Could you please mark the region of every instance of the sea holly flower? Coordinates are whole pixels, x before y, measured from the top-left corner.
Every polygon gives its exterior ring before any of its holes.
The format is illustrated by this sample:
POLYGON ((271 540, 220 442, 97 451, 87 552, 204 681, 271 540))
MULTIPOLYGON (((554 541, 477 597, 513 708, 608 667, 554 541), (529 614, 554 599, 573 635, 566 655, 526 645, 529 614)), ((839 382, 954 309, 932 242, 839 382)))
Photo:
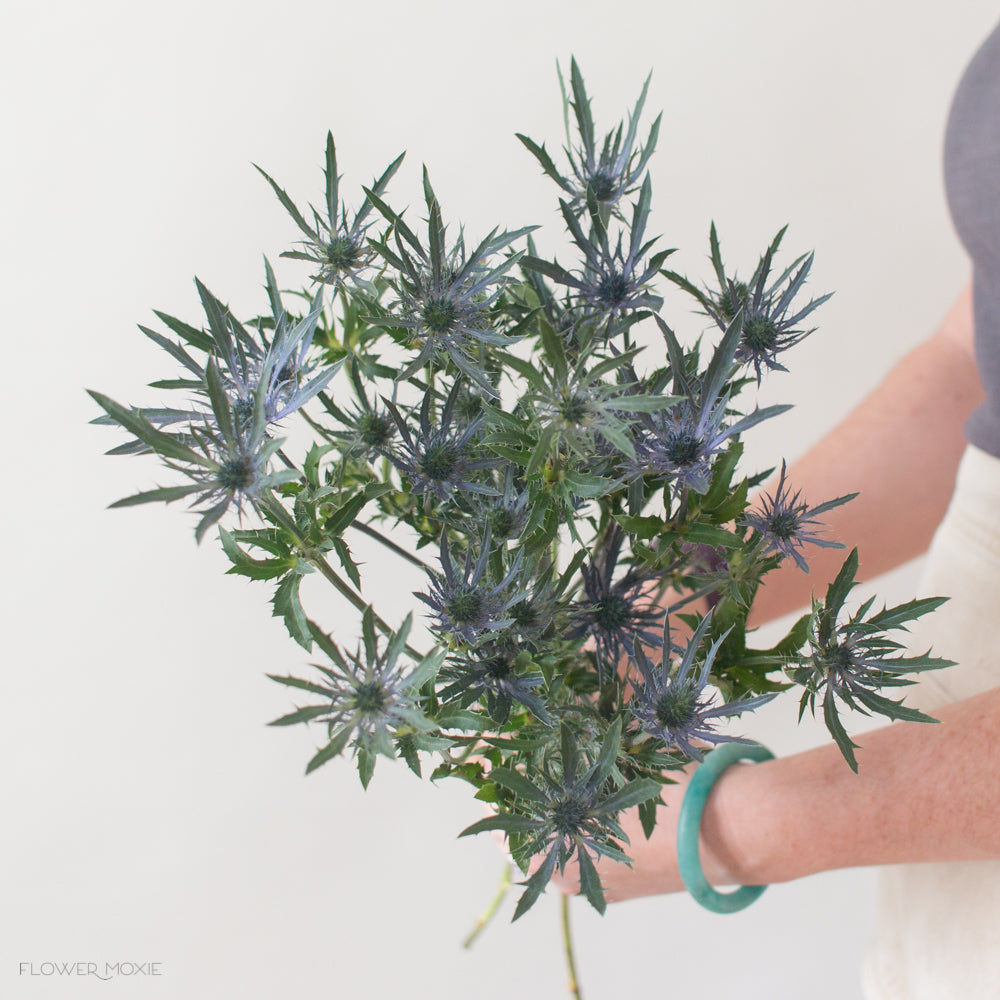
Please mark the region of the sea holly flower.
POLYGON ((372 317, 371 323, 392 328, 410 330, 421 348, 416 357, 398 374, 398 380, 406 379, 442 355, 493 398, 498 393, 479 363, 478 350, 482 347, 512 343, 511 336, 495 328, 492 309, 508 281, 507 273, 520 258, 523 252, 514 252, 495 265, 490 259, 536 227, 529 227, 512 232, 492 230, 473 251, 467 253, 463 235, 449 248, 439 203, 424 169, 424 191, 429 214, 427 249, 404 221, 373 192, 367 192, 372 201, 392 225, 396 240, 395 249, 390 249, 386 241, 372 241, 373 246, 396 272, 389 280, 399 299, 388 315, 372 317))
POLYGON ((92 394, 105 409, 110 420, 132 431, 137 438, 124 449, 131 452, 149 449, 159 454, 171 468, 184 474, 192 481, 189 485, 150 491, 117 502, 116 507, 192 496, 193 506, 203 512, 195 533, 198 540, 233 506, 242 517, 245 503, 257 510, 260 496, 301 476, 297 470, 270 471, 270 463, 282 442, 269 436, 268 427, 292 414, 322 390, 342 365, 338 362, 309 377, 315 366, 306 358, 322 305, 321 296, 315 297, 309 315, 293 324, 282 308, 272 270, 267 265, 268 289, 274 311, 274 334, 268 337, 261 323, 251 334, 200 280, 196 282, 208 322, 208 333, 171 319, 170 325, 185 336, 189 344, 210 354, 204 366, 187 349, 152 331, 144 330, 198 378, 181 383, 205 401, 186 411, 128 410, 97 394, 92 394), (188 424, 185 432, 167 433, 162 428, 181 422, 188 424))
POLYGON ((98 393, 90 393, 112 420, 132 433, 170 468, 181 473, 191 480, 190 484, 156 489, 119 500, 111 506, 120 507, 158 501, 169 502, 190 496, 202 515, 196 529, 196 538, 200 542, 209 527, 217 523, 232 506, 243 515, 245 502, 257 510, 259 500, 284 483, 300 478, 297 470, 270 471, 269 464, 282 442, 266 436, 265 400, 270 368, 275 359, 272 355, 265 363, 260 384, 255 391, 249 414, 242 416, 231 401, 215 361, 209 360, 204 384, 212 405, 211 420, 206 418, 202 429, 191 425, 189 434, 183 436, 167 433, 155 427, 139 410, 129 409, 98 393))
POLYGON ((711 485, 713 462, 732 438, 760 421, 784 411, 790 407, 781 405, 759 409, 733 423, 727 423, 729 397, 724 396, 712 405, 696 404, 688 400, 681 401, 668 410, 652 415, 642 414, 634 442, 635 459, 625 461, 624 466, 632 476, 644 475, 650 478, 673 481, 681 489, 687 489, 703 495, 711 485))
POLYGON ((716 705, 714 694, 706 690, 714 660, 729 631, 714 641, 705 653, 700 670, 695 673, 695 662, 712 619, 711 611, 701 621, 689 641, 676 668, 673 663, 668 616, 664 615, 661 659, 659 665, 651 663, 641 645, 636 644, 632 658, 643 681, 636 687, 629 706, 643 730, 661 740, 667 749, 676 747, 690 759, 703 760, 703 751, 696 743, 718 744, 724 742, 748 743, 752 741, 719 733, 714 728, 715 720, 754 710, 776 696, 772 693, 716 705))
POLYGON ((789 405, 774 405, 758 409, 732 423, 728 423, 731 390, 726 384, 741 331, 741 314, 737 313, 715 351, 700 387, 691 385, 686 377, 682 350, 673 332, 659 316, 653 316, 666 339, 677 391, 685 397, 668 409, 652 415, 643 414, 635 439, 635 458, 624 465, 631 477, 641 476, 675 481, 680 488, 703 494, 708 490, 712 477, 712 463, 728 440, 764 420, 790 409, 789 405))
MULTIPOLYGON (((244 330, 230 317, 220 317, 218 300, 209 305, 206 300, 215 298, 199 283, 209 316, 210 326, 219 344, 220 355, 226 362, 225 376, 238 420, 245 420, 251 410, 253 396, 258 387, 264 394, 264 413, 267 424, 281 422, 326 388, 343 363, 343 359, 325 366, 313 376, 319 362, 308 358, 318 319, 323 311, 321 293, 314 298, 310 312, 299 321, 293 322, 283 308, 273 283, 274 334, 268 340, 262 329, 258 329, 260 348, 253 338, 243 338, 244 330), (239 331, 238 337, 226 337, 226 326, 239 331)), ((273 282, 273 274, 268 266, 269 277, 273 282)))
POLYGON ((788 673, 793 681, 804 688, 800 701, 800 717, 807 706, 814 714, 817 697, 821 695, 825 723, 852 769, 858 771, 858 765, 853 750, 858 746, 851 741, 838 716, 837 701, 866 714, 877 713, 894 720, 931 722, 936 721, 922 713, 878 693, 880 688, 912 684, 916 680, 905 675, 953 665, 953 661, 930 656, 930 649, 922 656, 899 655, 907 647, 887 636, 893 630, 906 630, 906 625, 942 605, 948 598, 918 599, 869 615, 876 596, 869 597, 847 621, 839 622, 845 599, 854 587, 858 564, 858 551, 853 549, 837 577, 829 586, 823 604, 815 601, 807 620, 809 656, 789 664, 788 673))
POLYGON ((455 403, 455 413, 464 420, 469 421, 475 420, 484 414, 484 407, 486 403, 494 401, 497 392, 495 383, 491 383, 494 391, 490 394, 485 393, 475 384, 461 380, 462 386, 455 403))
POLYGON ((547 378, 530 392, 527 399, 540 420, 542 428, 536 448, 540 454, 561 450, 585 460, 595 453, 597 439, 602 438, 620 452, 631 457, 633 453, 629 422, 622 418, 629 413, 642 410, 656 412, 669 405, 670 398, 632 393, 620 383, 608 383, 602 378, 611 369, 624 363, 635 351, 617 358, 609 358, 587 367, 592 358, 582 354, 572 369, 557 365, 547 378))
MULTIPOLYGON (((308 240, 299 242, 304 250, 284 251, 281 256, 310 262, 320 266, 312 280, 337 287, 347 281, 365 290, 369 283, 362 277, 377 257, 365 236, 372 222, 367 221, 373 206, 372 198, 368 195, 350 223, 346 205, 340 201, 335 144, 332 135, 328 132, 326 149, 325 184, 325 215, 310 205, 313 221, 311 225, 285 191, 260 167, 255 167, 268 182, 286 210, 308 240)), ((371 190, 377 197, 382 195, 401 164, 405 154, 400 154, 373 183, 371 190)))
POLYGON ((598 149, 594 123, 582 75, 575 58, 571 60, 570 77, 572 99, 568 96, 561 70, 559 76, 563 100, 566 129, 566 152, 572 176, 568 178, 561 174, 544 148, 519 132, 516 136, 536 158, 545 173, 570 196, 569 203, 571 210, 578 214, 586 208, 588 198, 592 198, 606 211, 615 212, 621 199, 639 188, 639 181, 655 148, 662 115, 657 115, 644 146, 636 147, 638 125, 648 91, 649 81, 647 77, 638 100, 628 119, 627 128, 620 122, 615 132, 607 134, 598 149), (574 146, 569 129, 569 108, 573 110, 580 143, 574 146))
MULTIPOLYGON (((560 455, 571 456, 593 466, 594 455, 600 453, 598 443, 602 438, 613 451, 604 450, 604 455, 621 453, 634 458, 631 414, 638 411, 659 412, 673 403, 675 398, 656 393, 638 393, 635 386, 621 382, 620 372, 640 350, 635 347, 623 353, 613 349, 612 356, 596 360, 589 344, 572 360, 561 337, 554 330, 543 326, 541 338, 545 357, 538 359, 529 375, 529 388, 518 405, 535 416, 538 428, 526 470, 528 477, 540 469, 546 459, 553 460, 560 455), (618 381, 608 382, 604 378, 617 369, 618 381)), ((508 423, 501 414, 499 421, 508 423)))
POLYGON ((568 640, 590 635, 596 646, 597 669, 601 683, 605 683, 614 673, 624 650, 632 656, 637 641, 649 643, 656 642, 659 637, 652 629, 661 616, 660 609, 648 598, 646 585, 654 574, 630 568, 617 582, 613 578, 625 533, 615 524, 597 560, 582 565, 580 570, 584 581, 585 600, 578 602, 572 610, 573 624, 567 633, 568 640))
POLYGON ((598 911, 604 913, 606 903, 594 862, 600 855, 625 864, 632 864, 621 846, 630 842, 617 820, 619 812, 658 797, 661 783, 649 778, 636 778, 617 787, 612 779, 621 739, 621 718, 612 723, 590 766, 586 766, 569 726, 562 725, 560 771, 544 764, 530 778, 510 768, 492 767, 489 780, 513 794, 515 810, 482 820, 465 829, 460 836, 498 829, 517 838, 515 858, 541 856, 544 860, 524 884, 526 888, 516 908, 513 920, 522 916, 537 900, 557 868, 563 872, 572 859, 578 859, 581 891, 598 911))
POLYGON ((778 355, 796 344, 816 330, 799 328, 803 320, 833 295, 828 293, 791 312, 793 300, 804 284, 811 269, 814 257, 812 253, 799 257, 769 285, 773 255, 777 252, 787 227, 781 229, 761 258, 749 281, 743 282, 726 276, 714 223, 710 230, 711 255, 719 287, 704 293, 676 273, 663 271, 666 276, 696 296, 709 316, 725 331, 738 312, 742 312, 743 322, 739 344, 734 359, 753 368, 759 384, 765 369, 788 371, 777 359, 778 355))
POLYGON ((801 498, 801 491, 792 494, 786 483, 786 465, 783 460, 779 480, 773 494, 764 494, 760 502, 760 508, 749 513, 739 522, 756 531, 763 545, 762 554, 777 552, 783 557, 792 557, 801 570, 808 573, 808 566, 800 551, 806 543, 829 548, 844 548, 843 544, 836 541, 820 538, 817 532, 822 528, 816 517, 853 499, 859 494, 849 494, 810 508, 801 498))
POLYGON ((535 257, 526 257, 523 262, 525 267, 536 271, 567 287, 586 315, 610 318, 639 310, 657 310, 662 307, 663 299, 650 289, 650 283, 657 275, 664 261, 673 251, 661 251, 645 259, 656 239, 643 242, 651 201, 651 184, 648 175, 642 186, 639 201, 634 205, 627 252, 624 248, 621 233, 612 249, 612 243, 595 201, 590 202, 591 232, 586 234, 567 202, 561 202, 563 217, 574 241, 583 256, 583 267, 576 275, 555 263, 535 257))
POLYGON ((703 494, 708 490, 712 476, 712 462, 732 433, 722 425, 726 412, 728 400, 722 398, 713 407, 699 409, 688 402, 679 403, 671 412, 643 419, 634 446, 634 458, 625 465, 631 474, 675 481, 679 487, 703 494))
POLYGON ((532 668, 531 653, 509 639, 500 639, 496 641, 488 641, 452 657, 440 676, 446 686, 439 691, 438 698, 444 705, 456 699, 463 708, 475 702, 482 703, 493 720, 499 725, 506 724, 514 703, 528 708, 536 718, 547 724, 551 721, 544 701, 536 691, 545 684, 543 675, 532 668))
POLYGON ((518 551, 504 577, 496 583, 486 571, 491 553, 491 536, 487 528, 474 563, 472 545, 467 549, 464 567, 460 572, 452 560, 447 530, 441 531, 440 560, 443 573, 433 573, 429 594, 415 592, 415 596, 430 607, 438 620, 433 627, 453 640, 474 647, 485 633, 492 634, 509 628, 514 623, 508 612, 512 605, 523 597, 523 591, 511 586, 520 571, 523 550, 518 551))
POLYGON ((510 464, 505 468, 503 490, 499 494, 482 496, 477 503, 476 514, 478 520, 488 526, 493 538, 499 541, 518 538, 528 522, 530 513, 531 492, 521 483, 516 487, 514 466, 510 464))
POLYGON ((299 477, 298 470, 280 470, 276 472, 269 469, 270 460, 283 442, 276 439, 265 440, 252 434, 231 435, 224 433, 211 436, 207 434, 200 438, 205 453, 212 456, 212 465, 206 469, 196 467, 185 470, 196 485, 196 503, 204 512, 195 531, 199 542, 209 527, 218 522, 232 506, 243 517, 244 503, 248 503, 255 511, 260 512, 258 501, 270 491, 299 477))
POLYGON ((513 550, 521 564, 510 585, 517 595, 505 614, 511 621, 509 638, 515 638, 520 646, 535 653, 544 653, 563 643, 573 602, 565 595, 585 557, 585 552, 577 552, 556 578, 557 567, 551 558, 551 550, 545 545, 536 551, 530 551, 521 544, 513 550))
POLYGON ((270 723, 276 725, 318 722, 326 726, 328 741, 310 761, 306 770, 308 774, 352 745, 359 756, 359 767, 363 784, 367 785, 374 767, 374 754, 395 757, 392 740, 403 735, 417 734, 417 738, 436 729, 436 725, 420 708, 420 688, 437 675, 445 656, 445 650, 436 650, 407 671, 403 655, 412 622, 412 614, 408 614, 397 632, 392 634, 381 650, 375 634, 373 611, 369 605, 363 616, 364 649, 360 644, 354 653, 343 651, 313 622, 308 623, 312 638, 332 662, 332 666, 313 665, 324 676, 320 682, 313 682, 290 676, 267 675, 279 683, 318 695, 323 701, 299 709, 270 723))
POLYGON ((397 433, 397 424, 389 410, 374 406, 369 399, 360 375, 357 359, 352 356, 348 362, 347 369, 358 400, 347 410, 340 408, 330 397, 322 397, 323 404, 328 413, 337 419, 345 429, 325 431, 329 439, 339 444, 345 454, 369 460, 386 454, 390 449, 397 433))
POLYGON ((383 400, 398 429, 401 440, 385 453, 391 463, 410 479, 412 490, 426 494, 432 494, 444 501, 459 492, 468 492, 486 495, 500 495, 496 487, 481 481, 481 474, 498 466, 502 460, 491 456, 474 457, 473 444, 485 421, 482 417, 460 429, 451 427, 457 395, 462 385, 457 380, 446 399, 437 427, 432 424, 430 414, 431 391, 426 391, 421 405, 419 430, 412 433, 398 407, 388 399, 383 400))
POLYGON ((551 562, 543 572, 537 571, 538 560, 532 556, 526 562, 526 566, 521 575, 523 595, 508 611, 513 621, 513 630, 522 642, 532 649, 541 650, 549 637, 562 635, 566 627, 570 605, 564 596, 564 591, 569 579, 566 573, 558 580, 554 580, 555 566, 551 562))
MULTIPOLYGON (((206 365, 192 351, 214 357, 238 427, 248 422, 259 389, 263 392, 265 423, 277 423, 292 414, 326 387, 342 365, 342 360, 319 368, 319 358, 310 357, 313 337, 323 309, 321 295, 317 295, 307 316, 294 321, 284 309, 271 265, 265 260, 266 284, 272 308, 269 334, 264 320, 259 319, 250 328, 236 320, 230 310, 196 277, 196 284, 208 322, 208 330, 198 329, 162 312, 157 314, 183 341, 175 342, 158 332, 140 325, 140 329, 185 368, 189 377, 152 383, 155 388, 180 389, 193 394, 195 405, 185 408, 142 408, 142 415, 157 427, 214 420, 206 389, 206 365)), ((146 449, 133 444, 120 450, 136 452, 146 449)))

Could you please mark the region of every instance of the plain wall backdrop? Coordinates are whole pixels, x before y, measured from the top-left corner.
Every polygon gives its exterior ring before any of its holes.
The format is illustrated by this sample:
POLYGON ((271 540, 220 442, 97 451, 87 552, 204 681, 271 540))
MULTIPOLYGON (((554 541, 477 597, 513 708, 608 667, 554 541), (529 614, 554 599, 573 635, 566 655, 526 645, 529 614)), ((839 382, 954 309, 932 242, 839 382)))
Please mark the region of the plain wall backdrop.
MULTIPOLYGON (((490 838, 454 839, 481 811, 464 788, 421 784, 403 766, 381 761, 367 795, 345 761, 303 778, 315 735, 264 726, 290 709, 289 693, 263 675, 299 672, 310 659, 269 615, 267 588, 222 574, 228 565, 212 539, 195 547, 192 518, 179 506, 107 512, 110 501, 168 479, 154 463, 102 457, 121 435, 87 423, 97 412, 84 386, 136 404, 156 402, 144 383, 173 375, 173 364, 135 329, 157 308, 200 323, 193 274, 245 316, 264 307, 262 254, 275 260, 297 233, 251 162, 260 164, 300 202, 321 200, 324 135, 332 128, 350 198, 404 148, 409 154, 391 194, 419 214, 420 165, 426 162, 446 212, 474 238, 496 225, 542 224, 541 246, 562 245, 555 189, 513 136, 519 130, 559 150, 563 123, 554 62, 579 58, 600 129, 622 117, 652 69, 646 120, 665 112, 653 177, 653 231, 678 250, 675 268, 707 281, 708 223, 717 221, 727 263, 746 273, 779 227, 789 222, 783 258, 815 248, 811 292, 837 291, 816 316, 820 330, 789 355, 790 373, 766 381, 760 402, 794 402, 796 409, 747 435, 747 466, 764 469, 797 456, 863 398, 906 351, 932 332, 969 275, 946 211, 940 153, 948 105, 963 66, 997 17, 993 3, 754 2, 504 3, 175 2, 161 3, 8 2, 0 36, 3 346, 8 423, 3 481, 4 575, 0 742, 0 996, 13 998, 413 997, 553 998, 565 990, 555 898, 510 927, 511 904, 470 953, 458 944, 492 894, 503 863, 490 838), (22 975, 21 962, 159 962, 162 975, 101 982, 22 975)), ((732 917, 711 916, 683 895, 611 907, 605 919, 574 907, 583 990, 590 1000, 645 990, 675 996, 843 999, 858 996, 856 968, 870 921, 872 872, 851 870, 771 888, 753 908, 732 917)), ((416 582, 356 537, 368 592, 389 622, 403 617, 416 582)), ((795 701, 786 700, 743 722, 746 730, 785 754, 824 738, 821 726, 794 727, 795 701)), ((347 644, 357 632, 355 612, 316 591, 347 644)), ((913 565, 879 584, 889 601, 912 597, 913 565)), ((687 337, 702 329, 682 299, 669 299, 668 318, 687 337)), ((304 282, 306 271, 282 260, 283 283, 304 282)))

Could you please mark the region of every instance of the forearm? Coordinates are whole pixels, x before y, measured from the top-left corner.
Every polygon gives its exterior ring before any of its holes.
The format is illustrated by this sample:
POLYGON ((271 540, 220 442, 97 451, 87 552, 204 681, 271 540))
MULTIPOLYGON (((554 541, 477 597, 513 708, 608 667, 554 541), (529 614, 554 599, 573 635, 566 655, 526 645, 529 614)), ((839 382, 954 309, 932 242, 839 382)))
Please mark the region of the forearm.
MULTIPOLYGON (((962 292, 936 333, 904 357, 860 406, 789 468, 788 483, 812 505, 849 493, 860 492, 858 498, 824 515, 828 538, 859 546, 861 579, 869 579, 924 553, 948 505, 958 464, 965 446, 963 423, 983 398, 972 349, 971 285, 962 292)), ((806 555, 811 573, 803 574, 790 560, 766 577, 753 606, 749 625, 755 626, 806 605, 812 591, 820 592, 839 570, 845 555, 841 550, 812 547, 806 555)))
POLYGON ((833 743, 810 751, 756 765, 736 765, 723 773, 709 799, 702 824, 702 853, 707 877, 719 883, 765 884, 786 881, 829 869, 904 862, 1000 859, 1000 782, 995 781, 1000 765, 1000 688, 940 709, 940 724, 896 723, 860 736, 859 773, 851 772, 833 743))

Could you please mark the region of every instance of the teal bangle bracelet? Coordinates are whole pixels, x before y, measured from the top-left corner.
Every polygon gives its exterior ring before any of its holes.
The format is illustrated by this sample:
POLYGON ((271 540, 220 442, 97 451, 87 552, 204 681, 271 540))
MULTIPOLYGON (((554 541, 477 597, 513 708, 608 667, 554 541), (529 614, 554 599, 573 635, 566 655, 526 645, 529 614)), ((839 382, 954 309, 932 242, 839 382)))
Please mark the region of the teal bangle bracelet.
POLYGON ((744 909, 757 899, 767 889, 766 885, 743 886, 731 892, 721 893, 712 887, 703 873, 698 847, 701 821, 706 801, 718 777, 735 762, 746 760, 757 762, 775 758, 773 754, 761 744, 727 743, 707 754, 705 760, 695 771, 686 791, 680 811, 677 833, 677 854, 679 871, 686 888, 695 900, 706 909, 718 913, 732 913, 744 909))

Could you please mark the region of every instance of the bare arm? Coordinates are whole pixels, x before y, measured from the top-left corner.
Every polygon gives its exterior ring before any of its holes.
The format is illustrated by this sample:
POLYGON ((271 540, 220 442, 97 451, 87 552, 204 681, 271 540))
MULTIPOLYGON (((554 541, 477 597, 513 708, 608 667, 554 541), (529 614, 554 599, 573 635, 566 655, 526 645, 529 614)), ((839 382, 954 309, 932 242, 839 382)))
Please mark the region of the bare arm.
MULTIPOLYGON (((734 765, 721 776, 708 800, 701 827, 701 857, 706 876, 714 884, 771 884, 837 868, 904 862, 1000 859, 1000 784, 995 780, 1000 764, 1000 690, 994 690, 938 710, 940 724, 896 723, 860 736, 859 774, 850 771, 834 744, 766 763, 734 765)), ((608 899, 614 901, 684 889, 676 865, 676 818, 687 779, 663 792, 667 807, 649 842, 644 839, 636 814, 630 813, 626 824, 636 865, 633 869, 603 861, 598 866, 608 899)))

